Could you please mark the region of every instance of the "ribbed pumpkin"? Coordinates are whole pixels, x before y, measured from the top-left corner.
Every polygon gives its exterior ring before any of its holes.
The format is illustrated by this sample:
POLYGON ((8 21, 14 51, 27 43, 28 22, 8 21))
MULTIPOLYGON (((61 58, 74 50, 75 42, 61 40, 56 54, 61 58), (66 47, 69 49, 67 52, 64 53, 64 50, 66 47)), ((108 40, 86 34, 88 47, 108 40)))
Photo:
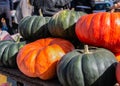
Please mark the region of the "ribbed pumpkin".
POLYGON ((77 12, 79 11, 69 10, 63 10, 61 11, 60 11, 52 16, 48 24, 48 29, 52 36, 55 37, 60 37, 70 39, 74 38, 75 39, 76 38, 75 29, 75 25, 78 19, 82 16, 86 14, 87 13, 85 13, 81 11, 77 12))
POLYGON ((110 50, 115 54, 116 54, 120 53, 120 15, 119 17, 120 13, 119 12, 115 12, 111 13, 107 12, 101 12, 99 13, 89 14, 81 17, 77 22, 76 25, 76 27, 75 31, 79 40, 82 42, 86 43, 90 45, 99 46, 97 47, 102 47, 106 48, 110 50))
POLYGON ((19 31, 22 37, 26 40, 33 41, 38 39, 41 38, 49 37, 50 35, 50 34, 47 27, 47 25, 48 21, 49 23, 50 17, 36 16, 28 16, 24 18, 20 21, 20 22, 18 26, 19 31))
POLYGON ((18 42, 20 43, 10 40, 2 40, 4 41, 0 41, 0 66, 10 67, 14 68, 17 67, 16 60, 16 59, 19 49, 23 47, 26 43, 27 42, 18 42))
POLYGON ((17 59, 18 68, 19 68, 21 72, 25 74, 26 76, 31 77, 39 77, 40 79, 47 80, 52 78, 55 77, 56 73, 56 67, 57 63, 61 58, 62 56, 71 51, 75 48, 74 47, 69 41, 63 39, 57 38, 42 38, 44 39, 40 39, 30 43, 26 45, 22 48, 21 49, 18 54, 17 59))
POLYGON ((65 86, 112 86, 116 83, 115 72, 116 62, 117 62, 113 53, 105 49, 100 48, 92 49, 91 48, 90 53, 85 47, 86 51, 78 50, 80 49, 74 50, 72 51, 63 56, 61 60, 58 63, 57 68, 57 72, 58 78, 62 85, 65 86))

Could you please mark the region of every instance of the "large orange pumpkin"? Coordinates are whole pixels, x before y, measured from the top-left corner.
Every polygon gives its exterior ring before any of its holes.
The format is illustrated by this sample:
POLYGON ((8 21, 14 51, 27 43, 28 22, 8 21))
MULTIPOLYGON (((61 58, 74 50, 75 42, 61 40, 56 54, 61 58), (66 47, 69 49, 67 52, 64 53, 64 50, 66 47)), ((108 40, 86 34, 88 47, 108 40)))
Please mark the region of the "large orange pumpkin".
POLYGON ((57 38, 46 38, 44 39, 40 39, 31 43, 27 44, 22 48, 20 50, 17 56, 17 61, 18 67, 20 70, 22 72, 29 77, 38 77, 44 80, 50 79, 54 77, 56 74, 56 69, 57 63, 63 55, 64 55, 70 51, 74 49, 74 47, 71 43, 71 42, 68 41, 63 39, 57 38))
POLYGON ((120 54, 120 12, 115 12, 111 13, 107 12, 102 12, 98 13, 95 13, 82 16, 77 22, 76 24, 76 28, 75 31, 79 40, 90 45, 93 45, 99 47, 103 47, 108 49, 112 51, 113 53, 118 55, 119 52, 120 54))

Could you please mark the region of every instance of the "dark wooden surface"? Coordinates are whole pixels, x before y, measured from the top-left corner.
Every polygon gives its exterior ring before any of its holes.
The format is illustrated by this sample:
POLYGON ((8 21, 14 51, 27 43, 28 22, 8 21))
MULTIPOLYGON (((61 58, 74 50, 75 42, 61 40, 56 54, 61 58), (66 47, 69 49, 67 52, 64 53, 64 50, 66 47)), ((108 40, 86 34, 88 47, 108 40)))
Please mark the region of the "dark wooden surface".
POLYGON ((18 82, 25 84, 28 86, 62 86, 59 82, 57 78, 50 80, 42 80, 38 78, 30 78, 26 76, 17 69, 8 68, 2 67, 0 67, 0 73, 9 77, 13 79, 18 82))

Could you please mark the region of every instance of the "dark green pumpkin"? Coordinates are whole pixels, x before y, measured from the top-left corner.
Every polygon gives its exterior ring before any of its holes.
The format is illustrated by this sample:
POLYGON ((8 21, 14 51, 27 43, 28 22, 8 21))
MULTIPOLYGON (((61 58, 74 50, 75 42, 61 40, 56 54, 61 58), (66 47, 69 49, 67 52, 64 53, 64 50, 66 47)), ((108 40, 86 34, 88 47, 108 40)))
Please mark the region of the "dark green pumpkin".
POLYGON ((62 58, 58 63, 57 69, 57 73, 59 81, 60 81, 63 86, 114 86, 115 82, 116 84, 115 71, 117 62, 113 53, 105 49, 100 48, 93 50, 92 48, 91 52, 81 52, 81 50, 75 50, 71 52, 70 52, 64 56, 62 58))
POLYGON ((13 68, 17 67, 16 61, 16 57, 19 50, 21 48, 25 45, 26 42, 20 42, 18 43, 14 41, 10 40, 2 40, 4 41, 0 41, 0 66, 9 67, 13 68))
POLYGON ((48 21, 49 23, 50 17, 36 16, 28 16, 24 18, 20 21, 20 22, 18 26, 19 31, 22 37, 26 40, 33 41, 38 39, 41 38, 49 37, 50 36, 47 26, 48 21))
POLYGON ((60 37, 69 39, 76 38, 75 29, 75 25, 78 19, 82 16, 86 14, 87 13, 85 13, 81 11, 67 10, 63 10, 61 11, 60 11, 52 16, 48 24, 48 29, 52 36, 55 37, 60 37))

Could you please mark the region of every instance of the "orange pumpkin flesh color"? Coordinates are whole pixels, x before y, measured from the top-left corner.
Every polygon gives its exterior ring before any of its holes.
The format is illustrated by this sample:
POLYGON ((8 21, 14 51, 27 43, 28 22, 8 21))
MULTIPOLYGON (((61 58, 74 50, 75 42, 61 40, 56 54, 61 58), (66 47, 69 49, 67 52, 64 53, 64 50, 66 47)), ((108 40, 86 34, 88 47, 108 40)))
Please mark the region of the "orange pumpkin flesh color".
POLYGON ((38 77, 44 80, 50 79, 54 77, 56 74, 56 67, 57 63, 63 55, 64 55, 68 52, 74 49, 75 49, 73 45, 68 41, 63 39, 55 38, 47 38, 45 39, 41 39, 31 43, 27 44, 22 48, 20 50, 17 56, 17 61, 18 67, 22 73, 23 72, 26 75, 30 77, 38 77))

